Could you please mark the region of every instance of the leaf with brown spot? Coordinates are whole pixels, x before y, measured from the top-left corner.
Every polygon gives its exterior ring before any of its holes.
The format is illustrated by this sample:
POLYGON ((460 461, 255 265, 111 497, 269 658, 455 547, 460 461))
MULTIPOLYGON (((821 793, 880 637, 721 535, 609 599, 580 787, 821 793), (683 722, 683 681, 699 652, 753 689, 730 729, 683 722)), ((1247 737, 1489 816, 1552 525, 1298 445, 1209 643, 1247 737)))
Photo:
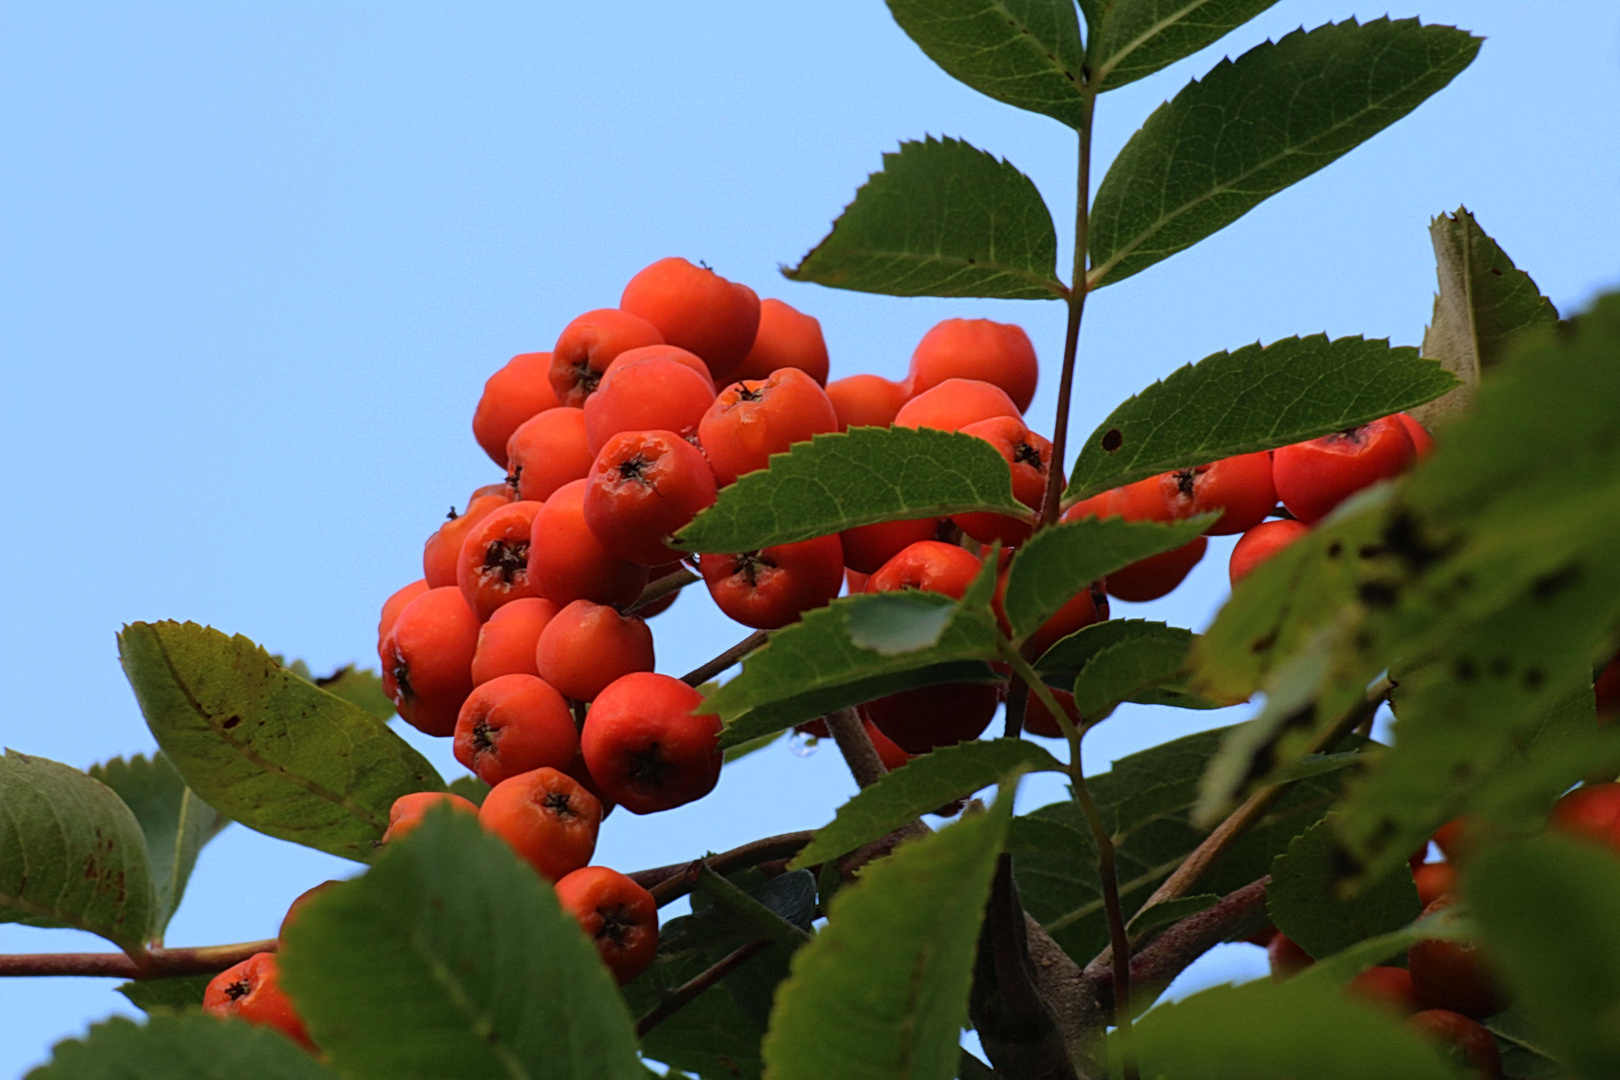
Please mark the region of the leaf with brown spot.
POLYGON ((119 636, 121 661, 154 737, 191 789, 212 806, 251 829, 357 861, 368 861, 387 824, 389 809, 396 798, 415 791, 443 790, 443 781, 427 761, 375 716, 289 672, 254 642, 190 623, 131 623, 119 636))
POLYGON ((132 812, 111 788, 84 773, 60 763, 7 750, 0 760, 0 921, 85 930, 108 939, 127 951, 138 952, 154 933, 158 907, 141 828, 132 812))

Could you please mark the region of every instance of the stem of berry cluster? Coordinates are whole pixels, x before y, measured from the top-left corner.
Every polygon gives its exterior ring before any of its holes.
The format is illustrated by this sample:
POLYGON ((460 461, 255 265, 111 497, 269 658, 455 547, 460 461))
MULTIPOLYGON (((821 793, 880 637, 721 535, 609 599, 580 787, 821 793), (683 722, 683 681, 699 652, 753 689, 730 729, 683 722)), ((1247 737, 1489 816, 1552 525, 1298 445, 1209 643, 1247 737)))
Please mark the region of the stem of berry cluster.
POLYGON ((719 675, 753 651, 766 643, 770 637, 767 631, 757 630, 741 641, 682 677, 682 681, 692 686, 699 686, 719 675))
POLYGON ((1075 238, 1071 283, 1067 299, 1068 315, 1056 413, 1052 438, 1052 454, 1041 516, 1041 525, 1049 525, 1058 520, 1062 490, 1066 446, 1079 336, 1088 290, 1086 266, 1089 241, 1089 200, 1091 161, 1092 123, 1095 101, 1095 91, 1089 81, 1083 90, 1084 112, 1079 138, 1075 238))
POLYGON ((144 965, 123 953, 60 953, 0 955, 0 977, 37 976, 77 976, 112 977, 134 980, 217 973, 261 952, 274 952, 277 947, 276 938, 252 942, 187 948, 152 948, 146 952, 144 965))

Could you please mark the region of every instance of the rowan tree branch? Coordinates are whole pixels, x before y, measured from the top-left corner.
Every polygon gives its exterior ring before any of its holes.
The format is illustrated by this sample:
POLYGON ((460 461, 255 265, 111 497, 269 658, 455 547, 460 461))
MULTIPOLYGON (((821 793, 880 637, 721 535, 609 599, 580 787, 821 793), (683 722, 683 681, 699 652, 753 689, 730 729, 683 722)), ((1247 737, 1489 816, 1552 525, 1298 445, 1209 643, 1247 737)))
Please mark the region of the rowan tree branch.
POLYGON ((694 687, 709 681, 735 664, 748 654, 767 642, 769 636, 766 631, 756 631, 744 639, 682 677, 682 681, 694 687))
POLYGON ((683 567, 648 584, 637 599, 626 609, 626 613, 633 614, 701 579, 699 575, 683 567))
POLYGON ((147 964, 139 965, 124 953, 72 953, 0 955, 0 976, 78 976, 111 977, 137 981, 165 977, 217 973, 258 953, 276 951, 278 943, 275 938, 260 941, 186 948, 153 948, 147 951, 147 964))
POLYGON ((882 761, 857 712, 846 708, 829 713, 826 718, 828 728, 860 788, 866 788, 889 772, 882 761))
POLYGON ((743 945, 675 990, 637 1021, 637 1037, 644 1036, 660 1023, 677 1012, 696 997, 713 986, 731 972, 770 946, 772 942, 767 939, 760 939, 743 945))
POLYGON ((723 875, 735 870, 792 856, 809 843, 815 831, 807 830, 763 838, 706 858, 633 872, 627 875, 639 885, 650 890, 661 906, 689 893, 706 863, 712 871, 723 875))

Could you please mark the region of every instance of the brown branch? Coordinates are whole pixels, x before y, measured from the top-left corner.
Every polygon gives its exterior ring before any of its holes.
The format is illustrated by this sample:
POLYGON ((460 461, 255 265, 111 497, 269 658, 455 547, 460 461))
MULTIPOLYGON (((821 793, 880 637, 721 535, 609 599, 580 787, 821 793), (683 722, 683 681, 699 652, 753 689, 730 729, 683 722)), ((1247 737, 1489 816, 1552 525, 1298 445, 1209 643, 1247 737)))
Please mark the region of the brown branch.
MULTIPOLYGON (((1252 827, 1266 815, 1296 781, 1270 785, 1255 792, 1214 829, 1142 906, 1137 915, 1155 905, 1186 895, 1204 873, 1252 827)), ((1386 678, 1369 691, 1364 700, 1318 734, 1304 750, 1305 755, 1331 750, 1384 703, 1394 686, 1386 678)))
POLYGON ((756 840, 708 858, 633 872, 627 876, 643 887, 652 891, 660 906, 680 897, 690 891, 705 863, 715 872, 723 875, 735 870, 792 856, 804 847, 814 835, 814 831, 800 831, 756 840))
POLYGON ((764 631, 756 631, 744 639, 682 677, 682 681, 692 686, 698 686, 709 681, 735 664, 749 653, 767 642, 769 635, 764 631))
POLYGON ((772 942, 766 938, 744 944, 718 962, 675 990, 638 1020, 636 1030, 638 1037, 644 1036, 660 1023, 677 1012, 697 996, 710 988, 731 972, 770 946, 772 942))
POLYGON ((826 716, 827 726, 860 788, 866 788, 888 773, 856 710, 847 708, 836 710, 826 716))
MULTIPOLYGON (((1156 999, 1182 971, 1205 953, 1240 929, 1265 907, 1268 875, 1229 894, 1213 906, 1174 923, 1133 955, 1131 963, 1131 984, 1138 1003, 1146 1005, 1156 999)), ((1085 967, 1083 978, 1106 1009, 1112 1007, 1112 950, 1106 950, 1085 967)))
POLYGON ((277 948, 276 938, 261 941, 189 948, 152 948, 147 954, 147 964, 139 965, 124 953, 72 953, 0 955, 0 976, 91 976, 139 980, 220 972, 260 952, 274 952, 277 948))
POLYGON ((682 567, 648 584, 637 599, 625 610, 627 614, 633 614, 702 579, 698 574, 682 567))

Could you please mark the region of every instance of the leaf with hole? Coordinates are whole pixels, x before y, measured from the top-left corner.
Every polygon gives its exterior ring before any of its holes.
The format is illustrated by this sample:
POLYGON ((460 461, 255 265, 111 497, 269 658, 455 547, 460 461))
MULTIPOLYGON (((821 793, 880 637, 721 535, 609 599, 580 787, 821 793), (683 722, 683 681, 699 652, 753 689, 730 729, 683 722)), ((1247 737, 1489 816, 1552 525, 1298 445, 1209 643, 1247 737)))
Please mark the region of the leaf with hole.
POLYGON ((803 540, 887 520, 946 516, 953 513, 982 511, 1028 517, 1031 512, 1014 498, 1007 463, 991 445, 973 436, 927 429, 862 427, 843 433, 818 435, 770 458, 769 468, 740 477, 678 534, 679 545, 689 551, 734 553, 803 540))
POLYGON ((127 805, 105 784, 64 764, 7 750, 0 758, 0 805, 5 811, 0 833, 0 921, 47 927, 66 927, 96 934, 133 953, 139 953, 158 925, 158 905, 141 826, 127 805))
POLYGON ((1012 299, 1062 299, 1068 290, 1056 275, 1056 237, 1050 213, 1033 183, 1009 163, 957 139, 928 139, 902 143, 899 152, 884 154, 884 169, 870 176, 830 232, 796 267, 782 271, 788 278, 838 288, 900 296, 981 297, 1012 299))
POLYGON ((148 864, 153 879, 155 904, 152 934, 160 939, 179 905, 201 849, 230 821, 203 801, 188 786, 161 751, 149 756, 139 755, 114 759, 91 767, 88 774, 113 789, 134 814, 145 838, 148 864))
POLYGON ((427 760, 377 718, 287 671, 250 640, 190 623, 132 623, 119 635, 120 659, 151 730, 167 757, 200 798, 237 822, 263 833, 358 861, 368 861, 387 826, 390 807, 396 798, 415 791, 443 790, 443 782, 427 760))
POLYGON ((1179 369, 1118 406, 1083 443, 1064 497, 1069 502, 1157 474, 1201 465, 1231 456, 1277 448, 1360 425, 1431 400, 1458 384, 1437 362, 1420 358, 1415 348, 1390 346, 1387 340, 1313 335, 1217 353, 1179 369))
POLYGON ((1093 288, 1118 282, 1184 249, 1237 220, 1267 198, 1316 172, 1413 110, 1470 64, 1482 41, 1456 28, 1383 18, 1362 25, 1352 20, 1295 32, 1253 48, 1234 61, 1226 60, 1155 111, 1120 151, 1097 190, 1091 215, 1089 284, 1093 288))
POLYGON ((397 1080, 414 1078, 544 1076, 575 1080, 643 1080, 631 1020, 607 970, 572 916, 562 909, 551 886, 470 817, 442 809, 431 812, 407 837, 387 845, 368 872, 314 897, 287 931, 279 959, 283 985, 306 1021, 313 1039, 345 1076, 397 1080), (499 927, 498 947, 489 937, 499 927))
POLYGON ((1079 130, 1084 127, 1085 111, 1081 90, 1086 59, 1073 0, 888 0, 891 15, 914 42, 949 75, 996 100, 1051 117, 1079 130))

